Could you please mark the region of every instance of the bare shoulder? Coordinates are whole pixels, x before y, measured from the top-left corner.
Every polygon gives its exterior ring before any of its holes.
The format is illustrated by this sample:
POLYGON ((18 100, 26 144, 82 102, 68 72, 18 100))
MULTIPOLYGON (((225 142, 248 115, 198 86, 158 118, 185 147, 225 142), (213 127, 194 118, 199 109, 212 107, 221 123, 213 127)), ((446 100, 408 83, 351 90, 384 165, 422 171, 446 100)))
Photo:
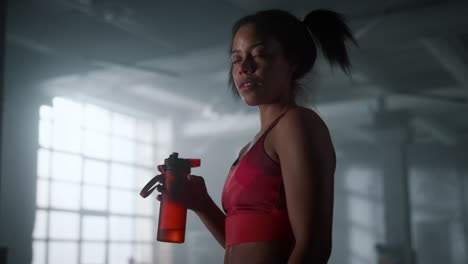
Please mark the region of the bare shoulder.
POLYGON ((324 121, 317 112, 311 109, 304 107, 297 107, 287 112, 283 118, 279 121, 277 125, 279 134, 296 133, 300 133, 302 132, 311 135, 319 136, 320 135, 324 136, 329 135, 329 131, 327 126, 324 121))
POLYGON ((314 149, 322 154, 327 153, 334 154, 334 149, 329 130, 326 124, 319 114, 313 110, 305 107, 297 107, 287 112, 280 121, 279 121, 274 130, 273 141, 275 152, 281 144, 286 145, 297 144, 310 149, 314 149))

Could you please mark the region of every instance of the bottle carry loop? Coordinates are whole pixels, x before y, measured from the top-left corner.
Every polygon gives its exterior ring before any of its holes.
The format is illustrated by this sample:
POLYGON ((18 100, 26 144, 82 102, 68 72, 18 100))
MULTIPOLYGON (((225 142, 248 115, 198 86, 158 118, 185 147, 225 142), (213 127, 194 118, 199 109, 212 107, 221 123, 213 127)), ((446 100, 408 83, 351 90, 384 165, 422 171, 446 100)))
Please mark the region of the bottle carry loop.
MULTIPOLYGON (((144 199, 145 198, 151 194, 156 188, 157 185, 154 184, 157 183, 157 176, 155 176, 144 186, 140 192, 140 197, 141 195, 144 199)), ((166 165, 158 165, 158 170, 163 174, 165 173, 166 169, 166 165)))
MULTIPOLYGON (((161 198, 159 217, 157 236, 157 240, 162 242, 183 243, 185 239, 187 208, 182 204, 172 200, 165 192, 163 192, 161 198)), ((140 196, 146 198, 156 189, 158 180, 168 186, 168 190, 176 191, 180 188, 184 178, 188 177, 192 167, 200 167, 200 159, 184 159, 178 158, 178 153, 174 152, 164 161, 164 165, 158 165, 158 169, 163 177, 159 180, 158 176, 154 176, 143 188, 140 192, 140 196)))

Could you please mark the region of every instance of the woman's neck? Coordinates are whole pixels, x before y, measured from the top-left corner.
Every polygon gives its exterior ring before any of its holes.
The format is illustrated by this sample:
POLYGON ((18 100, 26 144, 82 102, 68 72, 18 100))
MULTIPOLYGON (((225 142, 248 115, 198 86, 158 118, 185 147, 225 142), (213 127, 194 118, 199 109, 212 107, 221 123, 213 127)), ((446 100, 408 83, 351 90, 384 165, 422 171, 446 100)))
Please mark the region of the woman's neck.
POLYGON ((291 102, 283 103, 267 104, 259 105, 258 107, 260 116, 261 128, 260 132, 258 133, 260 134, 265 131, 268 127, 278 116, 289 108, 298 105, 293 101, 291 102))

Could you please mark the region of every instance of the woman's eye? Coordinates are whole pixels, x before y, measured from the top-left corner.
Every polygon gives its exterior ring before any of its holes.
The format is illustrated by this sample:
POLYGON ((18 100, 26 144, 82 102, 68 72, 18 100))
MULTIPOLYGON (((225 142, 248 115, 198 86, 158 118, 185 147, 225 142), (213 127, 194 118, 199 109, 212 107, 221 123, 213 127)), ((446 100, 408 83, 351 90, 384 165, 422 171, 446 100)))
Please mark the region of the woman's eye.
POLYGON ((254 52, 252 56, 255 57, 264 57, 265 55, 265 53, 261 51, 259 51, 255 53, 254 52))

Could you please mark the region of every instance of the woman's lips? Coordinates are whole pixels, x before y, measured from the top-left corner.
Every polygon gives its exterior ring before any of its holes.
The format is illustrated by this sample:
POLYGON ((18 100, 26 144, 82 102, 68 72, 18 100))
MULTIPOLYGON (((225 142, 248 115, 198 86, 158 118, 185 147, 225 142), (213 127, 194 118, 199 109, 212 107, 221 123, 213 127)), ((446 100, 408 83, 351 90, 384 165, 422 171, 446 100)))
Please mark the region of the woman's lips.
POLYGON ((250 90, 256 86, 260 85, 259 84, 255 82, 246 82, 248 83, 244 83, 240 88, 241 91, 250 90))

